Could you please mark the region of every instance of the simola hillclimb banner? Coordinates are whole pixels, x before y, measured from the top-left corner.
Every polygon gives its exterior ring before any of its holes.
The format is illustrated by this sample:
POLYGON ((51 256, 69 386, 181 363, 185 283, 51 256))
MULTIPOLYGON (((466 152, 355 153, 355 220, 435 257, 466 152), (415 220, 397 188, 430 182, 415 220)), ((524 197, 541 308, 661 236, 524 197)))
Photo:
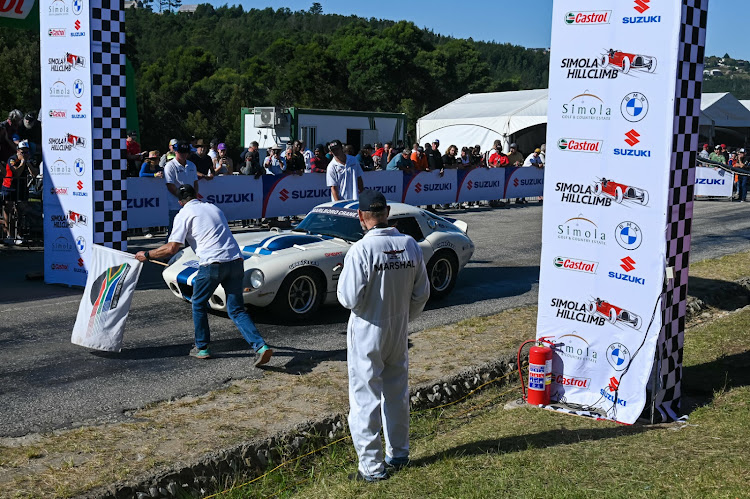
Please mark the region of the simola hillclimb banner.
POLYGON ((554 342, 552 400, 566 411, 633 424, 641 414, 658 344, 656 407, 664 420, 674 419, 679 409, 682 347, 692 212, 695 152, 697 144, 707 0, 629 0, 613 1, 555 0, 553 9, 548 118, 548 166, 545 170, 543 231, 537 335, 554 342))

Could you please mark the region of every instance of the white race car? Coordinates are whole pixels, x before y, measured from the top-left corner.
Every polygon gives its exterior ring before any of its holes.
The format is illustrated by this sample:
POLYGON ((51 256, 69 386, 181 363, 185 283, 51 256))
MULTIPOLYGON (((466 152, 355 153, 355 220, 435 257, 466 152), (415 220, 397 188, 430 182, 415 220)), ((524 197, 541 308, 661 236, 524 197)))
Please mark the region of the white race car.
MULTIPOLYGON (((301 320, 313 314, 322 303, 337 303, 336 288, 346 252, 363 234, 357 214, 358 202, 340 201, 321 204, 313 209, 294 229, 282 231, 276 230, 239 234, 235 236, 244 257, 244 303, 259 307, 272 306, 278 314, 293 320, 301 320)), ((474 251, 474 245, 467 235, 467 226, 465 222, 444 218, 407 204, 389 203, 391 209, 389 223, 403 233, 413 236, 423 252, 430 283, 431 299, 439 299, 449 294, 456 282, 459 271, 467 264, 474 251)), ((162 275, 169 288, 176 296, 189 301, 192 294, 192 283, 198 272, 198 258, 188 246, 173 257, 162 275)), ((219 286, 209 301, 210 307, 218 311, 226 311, 226 297, 223 288, 219 286)))

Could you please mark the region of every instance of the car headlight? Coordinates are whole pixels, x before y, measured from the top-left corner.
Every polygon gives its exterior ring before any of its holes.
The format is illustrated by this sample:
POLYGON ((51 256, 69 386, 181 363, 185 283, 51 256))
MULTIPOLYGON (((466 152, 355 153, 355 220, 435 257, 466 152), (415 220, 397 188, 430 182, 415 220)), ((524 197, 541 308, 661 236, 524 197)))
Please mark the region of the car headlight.
POLYGON ((249 275, 249 282, 250 286, 254 289, 258 289, 263 286, 264 282, 264 275, 262 271, 258 269, 253 269, 249 275))

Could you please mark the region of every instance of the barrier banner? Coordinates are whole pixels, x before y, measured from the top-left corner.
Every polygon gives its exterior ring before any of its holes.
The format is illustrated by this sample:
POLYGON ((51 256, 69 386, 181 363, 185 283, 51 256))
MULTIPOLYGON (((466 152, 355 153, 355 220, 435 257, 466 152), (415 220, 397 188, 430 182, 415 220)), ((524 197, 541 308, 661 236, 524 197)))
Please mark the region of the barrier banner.
POLYGON ((228 220, 241 220, 261 217, 263 193, 263 181, 250 176, 234 175, 217 176, 212 180, 199 182, 199 193, 203 201, 214 204, 222 210, 228 220))
POLYGON ((504 194, 503 198, 508 199, 527 197, 538 197, 543 195, 544 183, 544 168, 530 167, 505 167, 505 177, 504 194))
POLYGON ((695 196, 729 197, 732 197, 733 189, 734 175, 724 170, 706 167, 696 167, 695 190, 695 196))
POLYGON ((119 352, 121 348, 124 328, 142 265, 132 254, 97 245, 92 245, 92 257, 89 266, 90 271, 80 305, 71 338, 73 344, 104 351, 119 352))
POLYGON ((416 206, 420 205, 441 204, 451 203, 455 202, 457 191, 457 170, 453 169, 444 170, 443 176, 437 171, 423 172, 419 172, 414 175, 403 175, 403 185, 402 202, 416 206))
POLYGON ((456 193, 455 202, 465 202, 504 199, 505 168, 485 168, 479 167, 468 170, 457 170, 457 179, 458 187, 456 193))
POLYGON ((45 243, 44 258, 45 282, 84 286, 87 272, 84 262, 88 261, 94 239, 93 162, 91 79, 91 46, 90 31, 91 17, 88 1, 60 2, 45 0, 40 5, 41 112, 44 124, 43 128, 42 149, 44 164, 44 193, 43 200, 45 241, 73 241, 75 251, 57 251, 54 246, 45 243))
POLYGON ((298 175, 284 175, 278 176, 264 175, 262 179, 263 187, 263 197, 262 218, 274 217, 303 214, 308 212, 317 205, 331 200, 330 190, 326 185, 326 174, 312 174, 298 175))
POLYGON ((377 171, 373 172, 364 172, 363 181, 365 188, 373 189, 383 193, 387 200, 395 202, 401 202, 403 185, 403 173, 400 171, 377 171))
POLYGON ((130 228, 164 227, 168 225, 168 211, 167 200, 168 192, 163 178, 139 177, 128 178, 128 198, 127 202, 128 224, 130 228))
MULTIPOLYGON (((682 334, 686 288, 692 202, 692 167, 697 146, 698 116, 707 2, 699 0, 668 2, 602 2, 574 0, 554 0, 550 62, 547 166, 545 170, 544 207, 537 335, 553 341, 552 399, 558 409, 633 424, 646 404, 646 392, 658 339, 660 346, 658 404, 660 413, 671 419, 679 402, 682 334), (675 278, 665 289, 665 267, 674 266, 675 278)), ((512 179, 517 172, 510 172, 505 197, 516 197, 524 179, 512 179)))

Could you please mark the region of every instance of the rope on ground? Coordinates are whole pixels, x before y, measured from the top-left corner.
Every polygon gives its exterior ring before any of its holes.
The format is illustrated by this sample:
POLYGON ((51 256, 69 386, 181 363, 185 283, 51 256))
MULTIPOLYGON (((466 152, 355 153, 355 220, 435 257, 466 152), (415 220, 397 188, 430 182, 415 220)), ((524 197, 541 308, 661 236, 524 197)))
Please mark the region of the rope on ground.
MULTIPOLYGON (((218 492, 203 498, 205 499, 211 499, 230 492, 247 486, 262 479, 277 470, 287 465, 324 450, 340 442, 351 439, 350 434, 331 442, 319 448, 297 457, 283 462, 272 469, 253 479, 237 486, 232 486, 230 489, 218 492)), ((464 400, 484 387, 507 378, 515 373, 514 369, 502 376, 495 378, 482 384, 469 392, 464 396, 454 401, 438 406, 417 411, 410 412, 411 415, 419 414, 425 412, 450 406, 464 400)), ((513 387, 490 400, 492 401, 513 391, 518 389, 518 387, 513 387)), ((267 497, 272 497, 287 489, 297 485, 293 484, 284 489, 275 493, 267 497)), ((467 413, 476 408, 471 408, 463 413, 467 413)), ((479 407, 487 406, 487 401, 479 407)), ((306 479, 299 483, 307 481, 306 479)))

